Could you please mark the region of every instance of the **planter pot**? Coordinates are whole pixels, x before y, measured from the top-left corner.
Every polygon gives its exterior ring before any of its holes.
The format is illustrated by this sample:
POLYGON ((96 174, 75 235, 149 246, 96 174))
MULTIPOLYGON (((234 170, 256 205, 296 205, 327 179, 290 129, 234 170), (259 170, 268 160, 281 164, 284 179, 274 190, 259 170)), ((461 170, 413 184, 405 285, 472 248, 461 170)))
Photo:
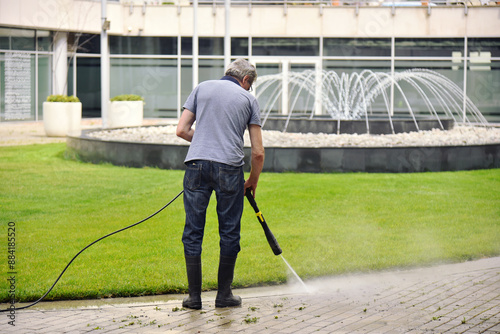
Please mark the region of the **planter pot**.
POLYGON ((47 136, 62 137, 69 135, 81 135, 82 106, 81 102, 43 102, 43 116, 44 128, 47 136))
POLYGON ((107 122, 107 126, 111 128, 124 127, 137 126, 141 126, 143 122, 143 109, 144 101, 113 101, 109 103, 107 122))

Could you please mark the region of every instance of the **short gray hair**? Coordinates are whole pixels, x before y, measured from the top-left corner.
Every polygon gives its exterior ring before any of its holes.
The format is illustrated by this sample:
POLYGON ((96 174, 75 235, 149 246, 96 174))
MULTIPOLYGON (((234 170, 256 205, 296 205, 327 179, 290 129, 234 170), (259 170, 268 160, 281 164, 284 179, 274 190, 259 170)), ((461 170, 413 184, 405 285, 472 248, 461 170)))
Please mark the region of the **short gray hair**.
POLYGON ((241 81, 243 81, 243 78, 248 75, 251 79, 251 83, 253 83, 257 77, 257 73, 254 65, 242 58, 237 59, 229 65, 225 73, 225 75, 231 76, 236 78, 241 81))

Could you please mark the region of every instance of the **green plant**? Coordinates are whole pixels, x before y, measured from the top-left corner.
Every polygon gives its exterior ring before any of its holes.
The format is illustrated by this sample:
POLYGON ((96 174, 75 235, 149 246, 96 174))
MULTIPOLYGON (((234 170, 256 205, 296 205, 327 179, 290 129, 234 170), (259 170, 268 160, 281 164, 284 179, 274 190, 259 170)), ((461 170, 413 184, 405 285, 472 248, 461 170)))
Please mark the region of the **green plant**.
POLYGON ((79 98, 73 95, 72 96, 62 95, 49 95, 47 98, 47 102, 80 102, 79 98))
POLYGON ((184 311, 186 309, 184 308, 174 307, 173 309, 172 307, 172 312, 184 311))
POLYGON ((133 94, 121 94, 123 95, 118 95, 112 98, 111 97, 111 101, 144 101, 144 98, 141 96, 133 94))
POLYGON ((244 321, 246 324, 257 323, 259 318, 255 317, 250 318, 249 315, 247 315, 248 317, 244 319, 244 321))

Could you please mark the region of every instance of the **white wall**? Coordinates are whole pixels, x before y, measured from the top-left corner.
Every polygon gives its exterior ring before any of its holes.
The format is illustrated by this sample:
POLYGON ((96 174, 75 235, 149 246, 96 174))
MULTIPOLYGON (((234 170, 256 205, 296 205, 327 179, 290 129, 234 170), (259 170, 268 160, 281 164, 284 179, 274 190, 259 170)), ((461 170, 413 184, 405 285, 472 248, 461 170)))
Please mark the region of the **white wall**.
MULTIPOLYGON (((395 9, 394 14, 391 7, 360 7, 357 14, 355 6, 337 7, 325 7, 321 10, 318 6, 288 6, 285 12, 284 6, 261 6, 253 5, 250 12, 248 6, 233 6, 231 10, 231 35, 259 37, 271 36, 288 37, 310 37, 314 36, 337 37, 399 37, 500 37, 500 6, 468 7, 467 14, 462 6, 444 7, 432 7, 429 16, 427 7, 400 7, 395 9)), ((100 1, 72 0, 0 0, 0 25, 8 26, 93 33, 100 33, 101 18, 100 1)), ((111 23, 110 34, 120 35, 167 36, 191 36, 193 27, 192 21, 193 11, 190 6, 160 5, 148 5, 144 14, 142 5, 128 5, 117 3, 108 3, 107 15, 111 23)), ((200 36, 224 36, 224 5, 214 8, 210 6, 200 6, 198 14, 198 27, 200 36)))

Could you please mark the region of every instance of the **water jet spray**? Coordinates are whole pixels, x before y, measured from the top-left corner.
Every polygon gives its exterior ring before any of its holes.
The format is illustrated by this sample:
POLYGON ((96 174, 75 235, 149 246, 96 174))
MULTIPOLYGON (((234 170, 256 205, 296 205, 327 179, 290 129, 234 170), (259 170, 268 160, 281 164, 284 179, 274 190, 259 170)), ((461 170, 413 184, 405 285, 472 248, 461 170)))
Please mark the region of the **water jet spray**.
POLYGON ((308 293, 310 291, 305 284, 288 262, 282 255, 282 250, 277 241, 275 237, 269 228, 262 214, 257 205, 250 188, 247 188, 245 194, 250 204, 254 210, 256 214, 257 218, 263 229, 265 233, 268 242, 272 250, 275 255, 281 255, 281 257, 290 270, 305 289, 308 293))

